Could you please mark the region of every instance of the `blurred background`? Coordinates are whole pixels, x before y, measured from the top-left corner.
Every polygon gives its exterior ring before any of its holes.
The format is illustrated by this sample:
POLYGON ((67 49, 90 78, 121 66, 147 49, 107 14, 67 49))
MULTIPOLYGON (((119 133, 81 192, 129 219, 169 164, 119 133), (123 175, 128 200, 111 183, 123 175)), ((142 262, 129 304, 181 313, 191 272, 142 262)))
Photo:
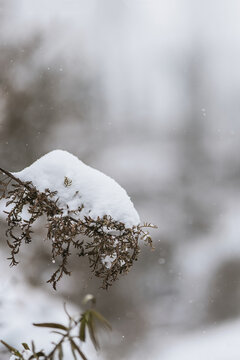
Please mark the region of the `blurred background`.
MULTIPOLYGON (((156 250, 152 252, 143 246, 140 259, 128 276, 123 277, 107 291, 101 290, 97 279, 91 278, 87 263, 74 258, 71 265, 73 272, 71 278, 63 279, 59 285, 58 292, 54 292, 46 281, 54 268, 47 246, 42 240, 44 234, 38 229, 35 242, 24 250, 17 270, 9 271, 7 266, 0 276, 11 285, 22 281, 30 292, 39 291, 47 296, 35 307, 41 310, 44 300, 46 307, 51 296, 50 309, 54 307, 53 298, 58 303, 65 300, 79 306, 85 293, 93 293, 97 298, 98 308, 111 323, 115 331, 103 340, 102 355, 105 360, 166 360, 193 359, 237 360, 240 356, 240 146, 240 27, 239 22, 240 2, 236 0, 195 0, 54 0, 50 1, 12 0, 0 0, 0 166, 10 171, 19 171, 47 152, 59 148, 77 155, 80 159, 114 178, 126 189, 142 219, 157 224, 159 229, 152 231, 156 250), (21 278, 16 277, 16 271, 22 273, 21 278)), ((4 235, 5 222, 1 219, 1 263, 6 263, 7 252, 4 235)), ((4 332, 9 324, 0 322, 0 330, 13 345, 19 338, 18 332, 4 332)), ((8 304, 7 287, 0 286, 0 309, 8 304)), ((11 299, 26 305, 27 290, 11 299)), ((36 321, 33 306, 31 316, 26 317, 26 322, 36 321)))

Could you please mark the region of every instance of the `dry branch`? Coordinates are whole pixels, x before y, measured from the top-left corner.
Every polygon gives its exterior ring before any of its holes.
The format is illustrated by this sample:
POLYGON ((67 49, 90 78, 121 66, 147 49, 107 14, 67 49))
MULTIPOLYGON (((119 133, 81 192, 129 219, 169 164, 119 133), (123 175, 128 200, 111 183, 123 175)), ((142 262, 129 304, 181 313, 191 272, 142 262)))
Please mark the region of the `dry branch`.
POLYGON ((52 249, 52 258, 54 263, 56 258, 60 258, 60 262, 56 270, 48 281, 52 284, 55 290, 58 282, 64 274, 69 276, 71 273, 68 268, 68 259, 71 254, 70 249, 75 248, 79 257, 87 256, 89 260, 91 270, 98 277, 102 279, 102 288, 107 289, 122 274, 127 273, 137 259, 140 251, 139 240, 142 240, 152 247, 152 241, 148 232, 142 229, 146 227, 156 227, 151 224, 138 225, 131 228, 126 228, 124 223, 119 222, 106 215, 101 218, 94 219, 84 215, 84 219, 80 219, 82 207, 74 211, 68 211, 67 216, 65 211, 58 206, 57 192, 52 192, 48 189, 41 193, 31 182, 23 182, 14 176, 9 172, 0 168, 0 171, 7 177, 0 181, 1 190, 0 199, 6 200, 6 207, 10 207, 9 211, 4 211, 7 215, 7 221, 8 227, 6 232, 7 240, 11 253, 9 258, 11 266, 17 265, 18 261, 16 258, 23 243, 29 244, 32 240, 33 231, 31 226, 44 214, 47 219, 47 237, 51 243, 52 249), (87 236, 90 241, 82 241, 81 235, 87 236))

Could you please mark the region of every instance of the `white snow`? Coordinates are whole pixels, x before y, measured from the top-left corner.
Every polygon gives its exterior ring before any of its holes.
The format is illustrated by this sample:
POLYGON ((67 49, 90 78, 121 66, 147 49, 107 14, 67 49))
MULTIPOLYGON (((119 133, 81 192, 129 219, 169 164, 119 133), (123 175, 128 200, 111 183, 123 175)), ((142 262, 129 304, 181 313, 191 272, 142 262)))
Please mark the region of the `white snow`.
POLYGON ((239 338, 240 328, 240 320, 238 317, 237 319, 218 325, 201 329, 183 334, 180 333, 165 335, 158 329, 150 331, 144 342, 144 347, 140 346, 139 349, 134 348, 128 358, 130 360, 213 360, 236 360, 240 358, 239 338))
POLYGON ((67 214, 67 210, 76 210, 84 204, 84 207, 80 214, 81 220, 85 216, 89 216, 94 219, 100 218, 106 215, 110 216, 115 220, 124 223, 126 227, 131 227, 140 223, 140 218, 130 198, 126 192, 115 180, 99 171, 85 164, 75 156, 63 150, 53 150, 36 161, 30 166, 17 173, 12 174, 23 181, 31 181, 38 190, 43 191, 48 188, 52 191, 57 191, 56 199, 58 198, 59 206, 63 208, 67 214))
POLYGON ((108 255, 106 255, 106 256, 102 258, 102 262, 105 267, 109 269, 110 268, 111 268, 113 262, 116 260, 117 256, 118 255, 114 254, 110 256, 108 255))
MULTIPOLYGON (((180 337, 176 342, 170 343, 168 347, 158 358, 162 360, 200 360, 204 359, 219 360, 235 360, 240 358, 239 339, 240 323, 239 319, 224 324, 188 335, 180 337)), ((158 359, 157 355, 152 358, 158 359)))
MULTIPOLYGON (((50 333, 49 329, 38 328, 32 325, 33 322, 55 322, 67 324, 67 317, 64 311, 63 300, 55 295, 51 295, 42 289, 30 286, 26 281, 21 271, 16 267, 10 268, 9 263, 6 259, 9 254, 1 249, 0 254, 0 272, 2 275, 0 279, 0 338, 18 349, 23 349, 20 343, 25 342, 31 345, 31 339, 35 342, 37 349, 43 348, 48 352, 52 347, 51 342, 58 340, 57 336, 50 333)), ((82 351, 90 358, 96 360, 100 360, 102 355, 96 352, 88 337, 86 343, 82 343, 82 351)), ((67 306, 69 313, 75 317, 83 311, 68 301, 67 306)), ((65 346, 64 351, 67 358, 71 358, 70 346, 65 346)), ((1 360, 9 359, 10 354, 5 356, 1 354, 1 360)), ((2 344, 0 350, 4 350, 2 344)))

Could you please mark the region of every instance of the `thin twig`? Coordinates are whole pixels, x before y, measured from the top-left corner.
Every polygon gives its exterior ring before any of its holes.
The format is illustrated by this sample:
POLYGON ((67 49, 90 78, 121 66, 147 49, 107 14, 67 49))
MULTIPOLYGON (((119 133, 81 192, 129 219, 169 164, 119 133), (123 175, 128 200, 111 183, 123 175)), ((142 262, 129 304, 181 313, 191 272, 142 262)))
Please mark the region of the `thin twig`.
POLYGON ((23 186, 29 190, 32 188, 27 184, 23 182, 18 178, 13 175, 9 172, 8 171, 1 168, 0 167, 0 171, 5 174, 13 180, 17 182, 19 184, 23 186))

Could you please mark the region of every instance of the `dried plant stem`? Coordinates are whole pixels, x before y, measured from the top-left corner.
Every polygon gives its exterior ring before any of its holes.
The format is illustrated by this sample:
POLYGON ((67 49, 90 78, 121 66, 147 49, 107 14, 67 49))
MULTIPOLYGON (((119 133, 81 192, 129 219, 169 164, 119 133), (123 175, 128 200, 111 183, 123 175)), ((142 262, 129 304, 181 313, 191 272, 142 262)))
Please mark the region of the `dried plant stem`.
POLYGON ((32 241, 32 235, 33 231, 32 227, 37 220, 44 215, 46 216, 47 238, 51 241, 53 262, 60 257, 60 261, 56 270, 48 281, 52 284, 54 289, 63 275, 70 275, 71 273, 68 269, 68 259, 71 254, 70 249, 75 248, 79 256, 88 256, 90 267, 96 276, 102 279, 102 287, 106 289, 115 281, 117 280, 120 274, 128 273, 133 264, 138 258, 140 250, 139 242, 142 240, 152 248, 152 240, 148 232, 143 228, 152 228, 156 226, 150 224, 138 225, 131 228, 126 228, 125 224, 117 221, 106 215, 100 218, 94 219, 89 216, 81 216, 82 207, 74 211, 63 209, 59 205, 56 191, 51 191, 46 188, 44 192, 40 192, 31 182, 24 182, 19 179, 6 170, 0 168, 0 172, 7 176, 7 180, 0 180, 0 184, 3 188, 3 192, 0 199, 6 199, 6 206, 11 206, 10 210, 5 212, 7 215, 8 228, 6 232, 7 242, 11 250, 11 255, 9 259, 12 266, 18 264, 16 258, 23 242, 27 244, 32 241), (81 235, 87 236, 90 241, 82 241, 81 235), (28 217, 24 216, 23 210, 28 211, 28 217))
POLYGON ((23 182, 18 178, 13 175, 9 172, 8 171, 1 168, 0 167, 0 172, 1 172, 6 175, 10 178, 16 182, 20 185, 28 189, 29 190, 30 190, 30 186, 27 184, 23 182))

